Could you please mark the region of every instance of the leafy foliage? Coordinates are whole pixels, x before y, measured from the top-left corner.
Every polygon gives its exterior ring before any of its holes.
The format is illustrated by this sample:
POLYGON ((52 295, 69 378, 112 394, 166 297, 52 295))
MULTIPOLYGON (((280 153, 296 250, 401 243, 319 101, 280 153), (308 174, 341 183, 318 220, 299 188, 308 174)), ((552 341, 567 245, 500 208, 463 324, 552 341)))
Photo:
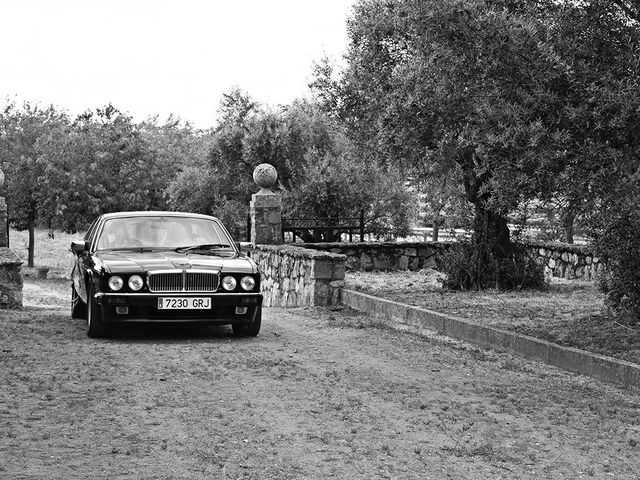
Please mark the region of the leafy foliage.
POLYGON ((559 198, 558 192, 565 194, 567 223, 583 209, 594 208, 604 190, 596 186, 611 170, 638 157, 638 136, 631 133, 638 128, 638 35, 637 10, 632 2, 600 0, 579 2, 544 0, 521 2, 495 0, 362 0, 356 5, 348 26, 350 42, 346 68, 338 81, 331 81, 332 70, 325 64, 318 65, 315 87, 323 91, 323 104, 347 123, 349 132, 363 150, 370 150, 379 158, 412 170, 419 177, 437 183, 439 178, 458 178, 474 211, 474 242, 477 260, 487 269, 509 264, 515 253, 507 227, 507 216, 531 200, 559 198))
POLYGON ((451 245, 444 253, 441 264, 444 272, 448 276, 443 286, 456 290, 474 290, 490 288, 508 290, 538 288, 544 287, 544 274, 543 269, 532 255, 518 244, 515 244, 509 257, 497 257, 493 255, 491 249, 477 245, 467 241, 462 241, 451 245))
POLYGON ((599 280, 600 285, 605 294, 605 304, 610 310, 626 319, 630 323, 640 323, 640 211, 638 207, 640 203, 640 185, 639 178, 640 170, 628 177, 620 184, 627 194, 624 198, 606 199, 602 207, 602 214, 595 216, 591 219, 591 230, 594 238, 593 245, 597 254, 606 260, 606 268, 599 280))
POLYGON ((10 220, 19 230, 29 229, 28 265, 33 267, 34 255, 34 229, 42 211, 42 193, 46 182, 45 178, 46 164, 40 160, 41 151, 38 142, 40 138, 48 135, 66 122, 66 116, 52 107, 44 108, 26 102, 21 109, 14 104, 7 104, 0 115, 0 157, 6 178, 6 196, 10 220))
POLYGON ((367 230, 381 236, 406 233, 410 222, 411 196, 399 175, 377 167, 356 156, 339 123, 321 110, 316 104, 301 100, 279 110, 265 109, 238 90, 229 93, 223 99, 220 111, 221 120, 214 130, 207 164, 193 169, 184 169, 169 188, 170 203, 173 208, 182 208, 214 214, 226 220, 237 237, 245 237, 247 208, 252 194, 257 189, 252 179, 253 170, 259 163, 270 163, 277 169, 280 189, 284 192, 285 215, 311 218, 324 217, 357 217, 363 209, 367 219, 367 230))
POLYGON ((397 172, 389 171, 355 158, 348 150, 337 154, 325 153, 323 157, 316 149, 306 153, 304 167, 298 176, 299 180, 284 196, 287 213, 290 217, 331 218, 358 217, 361 211, 365 212, 365 231, 377 237, 391 237, 407 235, 412 224, 415 199, 397 172))
POLYGON ((183 129, 174 118, 163 126, 152 120, 138 124, 111 105, 93 111, 88 111, 73 120, 51 107, 44 109, 26 102, 22 107, 11 104, 6 105, 0 116, 0 156, 7 179, 6 195, 10 211, 10 222, 18 229, 30 229, 29 265, 33 265, 33 231, 36 225, 73 232, 85 228, 98 215, 109 211, 160 209, 167 208, 166 193, 170 182, 185 162, 194 162, 199 152, 198 145, 207 139, 195 135, 187 125, 183 129))

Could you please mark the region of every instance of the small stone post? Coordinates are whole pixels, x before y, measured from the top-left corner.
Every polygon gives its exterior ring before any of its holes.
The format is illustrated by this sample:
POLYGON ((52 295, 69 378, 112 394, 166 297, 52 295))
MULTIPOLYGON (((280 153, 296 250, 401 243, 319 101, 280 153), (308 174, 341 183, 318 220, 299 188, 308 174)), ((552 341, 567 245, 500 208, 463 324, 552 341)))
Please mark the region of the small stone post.
MULTIPOLYGON (((8 232, 8 219, 6 202, 3 196, 0 196, 0 309, 16 309, 22 307, 22 294, 23 284, 21 270, 22 263, 15 253, 8 248, 9 243, 8 232)), ((0 169, 0 193, 4 184, 4 175, 0 169)))
POLYGON ((260 191, 252 195, 252 199, 250 203, 251 231, 251 243, 255 245, 260 244, 279 244, 283 243, 282 232, 282 204, 281 195, 272 191, 277 181, 277 173, 275 168, 269 164, 264 163, 257 166, 253 173, 253 178, 256 184, 260 187, 260 191))

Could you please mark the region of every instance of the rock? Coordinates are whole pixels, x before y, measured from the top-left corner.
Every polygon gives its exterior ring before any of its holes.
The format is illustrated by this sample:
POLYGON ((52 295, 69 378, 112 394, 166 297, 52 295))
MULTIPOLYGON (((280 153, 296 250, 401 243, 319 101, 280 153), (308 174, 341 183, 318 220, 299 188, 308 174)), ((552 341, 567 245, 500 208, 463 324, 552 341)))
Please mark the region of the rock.
POLYGON ((431 287, 438 288, 442 288, 442 286, 447 279, 447 275, 432 268, 426 268, 419 271, 425 278, 424 284, 431 287))
POLYGON ((263 190, 269 193, 276 184, 278 178, 276 169, 270 164, 266 163, 262 163, 255 168, 253 174, 253 178, 255 183, 263 190))

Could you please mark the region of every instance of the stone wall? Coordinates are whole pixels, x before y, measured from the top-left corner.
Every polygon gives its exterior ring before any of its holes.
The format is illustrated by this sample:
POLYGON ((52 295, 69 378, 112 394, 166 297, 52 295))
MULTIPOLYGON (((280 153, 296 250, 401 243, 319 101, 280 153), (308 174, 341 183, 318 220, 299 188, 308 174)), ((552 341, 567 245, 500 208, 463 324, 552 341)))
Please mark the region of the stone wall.
MULTIPOLYGON (((304 243, 305 248, 345 255, 348 256, 345 263, 347 270, 359 270, 363 271, 380 270, 410 270, 414 271, 426 268, 439 269, 442 253, 452 244, 448 242, 418 242, 406 243, 384 242, 368 242, 364 243, 304 243)), ((557 243, 546 243, 532 242, 525 245, 544 267, 546 276, 592 280, 603 268, 603 261, 592 254, 586 246, 557 243)))
POLYGON ((259 245, 251 247, 242 248, 258 265, 262 274, 261 289, 264 296, 264 306, 296 307, 311 306, 330 306, 340 304, 345 274, 345 256, 338 254, 285 245, 259 245))
POLYGON ((319 250, 348 256, 345 263, 347 270, 369 271, 374 270, 410 270, 414 271, 426 268, 438 269, 440 265, 440 258, 443 251, 452 244, 445 242, 415 242, 409 243, 377 242, 347 243, 304 243, 305 248, 319 250))
POLYGON ((22 263, 18 257, 9 249, 4 247, 0 247, 0 309, 17 309, 22 307, 22 294, 23 282, 20 267, 22 263))
POLYGON ((586 245, 579 245, 556 243, 530 242, 527 245, 536 256, 545 269, 545 277, 558 277, 570 279, 577 278, 587 280, 594 280, 599 273, 601 273, 604 267, 604 262, 598 257, 593 254, 586 245))
MULTIPOLYGON (((311 306, 330 306, 340 304, 346 270, 419 270, 425 268, 439 269, 443 252, 453 244, 446 242, 418 242, 414 243, 368 242, 364 243, 326 243, 306 244, 302 247, 290 245, 259 245, 252 247, 243 247, 244 251, 256 261, 262 273, 261 288, 264 298, 264 306, 296 307, 311 306)), ((591 280, 603 269, 603 261, 591 254, 586 246, 552 243, 529 243, 528 247, 545 268, 545 275, 559 277, 591 280)))

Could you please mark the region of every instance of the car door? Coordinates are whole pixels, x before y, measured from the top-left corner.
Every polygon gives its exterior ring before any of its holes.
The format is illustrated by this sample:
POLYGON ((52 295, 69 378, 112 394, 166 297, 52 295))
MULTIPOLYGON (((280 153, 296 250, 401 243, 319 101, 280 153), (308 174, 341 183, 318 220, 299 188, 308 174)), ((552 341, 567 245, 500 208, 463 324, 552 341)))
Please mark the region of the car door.
MULTIPOLYGON (((74 287, 78 295, 86 305, 87 301, 87 297, 86 272, 93 267, 93 263, 91 254, 88 249, 81 252, 77 252, 74 261, 74 267, 72 273, 72 279, 74 287)), ((99 222, 100 218, 91 225, 84 238, 85 245, 92 245, 99 222)))

